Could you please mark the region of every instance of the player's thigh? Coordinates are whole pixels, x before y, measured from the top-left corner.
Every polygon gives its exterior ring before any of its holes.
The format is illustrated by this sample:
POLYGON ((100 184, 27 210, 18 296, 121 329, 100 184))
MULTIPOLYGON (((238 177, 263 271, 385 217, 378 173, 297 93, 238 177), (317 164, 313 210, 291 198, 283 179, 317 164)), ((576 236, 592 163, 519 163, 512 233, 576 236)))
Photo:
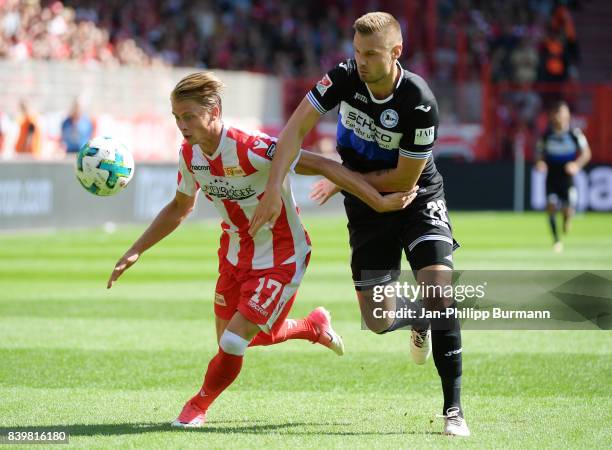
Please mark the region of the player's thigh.
POLYGON ((363 321, 369 330, 379 333, 387 329, 393 321, 387 314, 379 314, 383 311, 395 310, 395 296, 375 295, 375 291, 395 282, 400 274, 402 245, 398 236, 399 232, 396 219, 383 216, 378 216, 371 220, 349 222, 348 226, 351 251, 351 268, 353 280, 363 321))
POLYGON ((257 325, 262 331, 269 333, 277 324, 286 318, 291 308, 308 263, 309 254, 294 263, 263 270, 252 270, 241 285, 240 290, 240 299, 237 309, 247 320, 257 325))
POLYGON ((369 291, 375 286, 398 280, 401 263, 402 244, 398 236, 399 230, 395 219, 382 216, 379 220, 361 221, 356 223, 349 220, 348 227, 351 252, 351 266, 352 276, 356 291, 369 291))
POLYGON ((575 210, 577 204, 578 196, 576 187, 572 184, 564 189, 564 195, 560 198, 561 208, 564 215, 568 216, 572 215, 575 210))
POLYGON ((240 271, 224 259, 219 265, 219 277, 216 284, 214 299, 214 309, 215 317, 220 320, 220 323, 225 322, 229 322, 237 309, 240 299, 241 279, 240 271))
POLYGON ((243 315, 240 311, 236 311, 231 319, 228 323, 226 329, 231 332, 249 341, 260 331, 260 327, 256 324, 243 315))
POLYGON ((565 176, 556 175, 556 174, 551 175, 549 174, 546 180, 547 213, 551 214, 556 213, 561 206, 568 201, 568 190, 570 186, 565 176))
POLYGON ((460 246, 453 238, 451 222, 446 207, 444 197, 439 197, 430 201, 422 202, 413 209, 412 214, 404 221, 400 237, 405 253, 412 270, 416 272, 428 266, 441 265, 453 268, 453 252, 460 246))

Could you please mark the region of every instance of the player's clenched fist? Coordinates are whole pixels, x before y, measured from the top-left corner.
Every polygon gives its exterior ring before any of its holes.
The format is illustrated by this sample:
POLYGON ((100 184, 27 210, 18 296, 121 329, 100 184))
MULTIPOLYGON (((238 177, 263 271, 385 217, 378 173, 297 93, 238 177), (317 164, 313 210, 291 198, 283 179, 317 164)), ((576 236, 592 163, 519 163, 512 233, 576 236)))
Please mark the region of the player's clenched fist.
POLYGON ((133 265, 139 259, 140 253, 134 250, 129 249, 119 260, 116 264, 107 284, 107 289, 111 288, 113 283, 123 274, 123 272, 133 265))

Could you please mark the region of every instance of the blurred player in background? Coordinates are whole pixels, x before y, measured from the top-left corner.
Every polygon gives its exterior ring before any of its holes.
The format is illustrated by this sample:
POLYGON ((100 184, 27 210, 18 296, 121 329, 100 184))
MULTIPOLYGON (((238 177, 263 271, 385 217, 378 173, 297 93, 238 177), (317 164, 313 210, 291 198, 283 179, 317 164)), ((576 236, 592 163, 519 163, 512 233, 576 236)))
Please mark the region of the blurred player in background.
POLYGON ((574 176, 589 162, 591 155, 591 151, 585 136, 579 128, 570 128, 570 109, 565 101, 556 101, 549 110, 549 124, 547 129, 538 141, 536 151, 536 169, 543 172, 547 172, 546 179, 547 211, 550 227, 554 241, 553 248, 555 252, 560 252, 564 249, 560 239, 556 219, 557 210, 561 209, 563 220, 563 234, 569 231, 571 219, 575 212, 577 200, 577 192, 574 183, 574 176))
MULTIPOLYGON (((248 234, 249 221, 265 188, 276 147, 275 139, 258 132, 248 132, 224 123, 221 118, 221 82, 210 73, 201 72, 187 76, 177 84, 171 95, 172 113, 185 140, 180 150, 178 184, 175 198, 162 210, 143 234, 118 261, 108 281, 108 288, 148 249, 177 228, 193 209, 199 190, 215 206, 223 220, 219 252, 219 273, 214 300, 218 353, 209 363, 201 390, 186 403, 173 425, 179 427, 197 427, 203 425, 209 406, 239 375, 247 346, 276 344, 291 339, 302 339, 320 343, 340 355, 344 352, 342 340, 331 327, 329 313, 322 307, 317 308, 302 320, 286 319, 310 258, 310 240, 300 220, 289 184, 285 181, 281 187, 282 211, 274 226, 264 226, 253 236, 248 234)), ((297 173, 309 175, 321 174, 357 196, 380 212, 402 209, 415 197, 415 193, 401 193, 383 197, 358 174, 345 169, 337 162, 303 151, 292 161, 291 166, 297 173)))
MULTIPOLYGON (((424 364, 433 348, 434 361, 441 379, 444 401, 443 406, 444 434, 466 436, 471 433, 464 419, 460 401, 462 366, 462 349, 459 322, 455 317, 431 323, 431 334, 428 322, 399 317, 376 319, 374 310, 381 307, 390 312, 402 312, 411 307, 411 299, 390 295, 381 303, 373 301, 373 288, 393 283, 398 279, 403 250, 420 284, 446 287, 451 282, 453 263, 452 253, 456 246, 446 208, 442 178, 433 161, 432 151, 438 128, 438 106, 434 95, 421 77, 402 68, 398 61, 402 51, 402 37, 399 22, 388 13, 375 12, 366 14, 355 21, 353 43, 355 58, 342 62, 326 74, 304 98, 279 136, 277 156, 274 161, 265 195, 259 205, 250 229, 251 234, 276 219, 281 211, 280 195, 282 182, 306 135, 315 125, 323 114, 339 106, 337 133, 337 149, 345 166, 360 173, 380 192, 408 191, 418 184, 421 188, 414 202, 406 210, 390 213, 379 213, 349 193, 345 193, 344 203, 348 221, 352 275, 363 319, 370 330, 380 334, 412 325, 411 354, 415 363, 424 364)), ((333 180, 324 180, 316 184, 312 197, 323 202, 341 189, 333 180)), ((437 310, 456 305, 453 299, 433 296, 421 299, 428 310, 437 310)))

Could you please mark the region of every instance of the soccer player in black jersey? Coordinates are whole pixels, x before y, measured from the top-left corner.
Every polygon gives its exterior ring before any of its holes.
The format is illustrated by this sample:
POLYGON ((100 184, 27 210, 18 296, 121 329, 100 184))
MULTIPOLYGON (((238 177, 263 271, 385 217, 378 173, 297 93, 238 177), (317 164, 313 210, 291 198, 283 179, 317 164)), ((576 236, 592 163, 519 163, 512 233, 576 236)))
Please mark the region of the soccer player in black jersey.
MULTIPOLYGON (((266 190, 251 220, 251 235, 264 224, 273 222, 281 212, 280 192, 283 181, 304 137, 315 125, 323 114, 339 105, 337 132, 337 148, 344 165, 363 174, 367 181, 383 193, 407 191, 419 185, 419 194, 405 210, 399 213, 377 213, 355 197, 345 192, 344 204, 348 220, 352 275, 363 319, 370 330, 381 334, 411 325, 411 354, 415 362, 423 364, 433 349, 434 361, 441 379, 443 399, 444 434, 466 436, 470 433, 464 418, 460 400, 462 365, 462 350, 459 323, 454 317, 436 321, 428 321, 403 318, 376 317, 374 310, 381 307, 391 313, 417 307, 411 300, 394 295, 385 297, 381 302, 374 302, 375 289, 397 282, 403 251, 419 283, 444 287, 451 283, 453 263, 452 252, 457 245, 453 238, 445 202, 442 177, 437 170, 432 157, 432 150, 438 131, 438 106, 434 95, 421 77, 402 68, 398 61, 402 51, 402 38, 399 22, 389 13, 373 12, 360 17, 354 24, 355 33, 353 42, 355 58, 340 63, 323 77, 306 96, 294 112, 280 135, 266 190)), ((429 295, 418 302, 428 310, 439 309, 455 305, 453 299, 429 295)), ((339 190, 328 180, 317 183, 312 196, 322 203, 339 190)))
POLYGON ((570 111, 566 102, 558 101, 553 104, 549 111, 549 126, 537 143, 536 156, 536 169, 543 172, 547 172, 546 182, 547 210, 550 226, 554 241, 553 248, 556 252, 561 252, 563 248, 559 235, 556 222, 556 214, 560 206, 563 218, 563 232, 568 233, 571 218, 574 214, 577 198, 577 194, 573 178, 576 173, 589 162, 591 154, 590 148, 584 135, 579 128, 570 128, 570 111))

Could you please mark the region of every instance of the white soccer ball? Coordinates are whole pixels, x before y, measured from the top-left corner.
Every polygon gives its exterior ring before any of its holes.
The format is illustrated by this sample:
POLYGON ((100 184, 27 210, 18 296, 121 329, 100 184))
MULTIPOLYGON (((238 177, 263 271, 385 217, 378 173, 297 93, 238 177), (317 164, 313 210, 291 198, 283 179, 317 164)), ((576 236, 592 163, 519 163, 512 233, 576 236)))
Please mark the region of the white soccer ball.
POLYGON ((116 194, 124 189, 133 177, 134 171, 134 161, 132 155, 124 144, 114 138, 105 136, 95 138, 83 145, 77 156, 75 169, 77 178, 81 185, 90 193, 100 196, 108 196, 116 194))

